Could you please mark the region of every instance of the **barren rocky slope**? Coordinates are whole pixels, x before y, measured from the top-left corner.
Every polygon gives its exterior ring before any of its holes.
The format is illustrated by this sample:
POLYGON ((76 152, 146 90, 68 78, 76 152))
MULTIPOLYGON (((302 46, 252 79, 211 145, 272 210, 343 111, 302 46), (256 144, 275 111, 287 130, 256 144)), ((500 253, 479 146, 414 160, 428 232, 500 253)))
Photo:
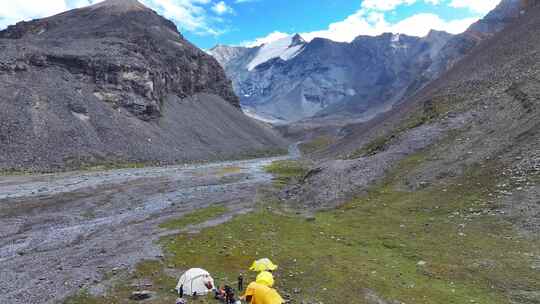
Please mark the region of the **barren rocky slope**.
POLYGON ((185 40, 173 24, 135 0, 109 0, 96 5, 63 13, 49 18, 20 23, 0 32, 0 125, 0 170, 43 170, 67 168, 103 163, 148 162, 171 163, 183 161, 238 157, 283 148, 284 142, 270 130, 244 116, 240 110, 238 100, 223 70, 215 60, 185 40))

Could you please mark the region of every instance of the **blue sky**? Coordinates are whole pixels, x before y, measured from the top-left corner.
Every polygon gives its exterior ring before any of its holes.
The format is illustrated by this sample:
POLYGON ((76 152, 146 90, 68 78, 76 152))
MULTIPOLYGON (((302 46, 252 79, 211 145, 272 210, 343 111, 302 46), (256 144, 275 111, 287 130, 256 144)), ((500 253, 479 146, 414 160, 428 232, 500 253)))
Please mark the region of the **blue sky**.
MULTIPOLYGON (((209 48, 217 44, 242 45, 255 45, 280 38, 288 34, 301 33, 307 41, 319 36, 339 41, 350 41, 358 35, 377 35, 383 32, 398 32, 422 37, 432 28, 457 33, 461 32, 496 6, 499 0, 276 0, 139 0, 176 23, 181 32, 191 41, 202 48, 209 48)), ((19 21, 48 16, 69 9, 79 7, 98 2, 103 0, 12 0, 0 2, 0 28, 19 21)))
POLYGON ((496 5, 497 1, 481 0, 485 3, 474 6, 474 1, 415 1, 409 0, 399 1, 363 1, 346 0, 258 0, 239 4, 231 0, 225 2, 231 9, 216 26, 225 32, 218 35, 207 37, 187 32, 186 36, 201 47, 208 48, 218 43, 234 45, 243 44, 255 45, 254 41, 263 42, 280 37, 280 35, 267 36, 272 33, 276 34, 281 33, 289 34, 300 33, 308 39, 318 36, 341 41, 349 41, 360 34, 376 35, 386 30, 399 31, 420 36, 426 33, 430 27, 455 33, 461 32, 472 23, 483 16, 496 5), (364 24, 360 20, 369 18, 376 16, 375 21, 364 24), (394 25, 409 20, 411 24, 406 24, 402 27, 394 25), (327 31, 332 24, 337 28, 332 31, 327 31), (363 11, 363 15, 359 16, 359 11, 363 11), (384 8, 385 2, 390 3, 384 8), (382 19, 388 24, 383 24, 382 19))

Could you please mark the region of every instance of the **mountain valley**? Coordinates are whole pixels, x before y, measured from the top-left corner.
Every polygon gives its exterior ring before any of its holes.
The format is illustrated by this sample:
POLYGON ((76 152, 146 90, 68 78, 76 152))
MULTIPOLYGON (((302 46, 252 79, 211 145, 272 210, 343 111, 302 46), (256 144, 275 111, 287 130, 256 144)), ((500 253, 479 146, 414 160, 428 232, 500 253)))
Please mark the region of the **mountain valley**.
MULTIPOLYGON (((210 271, 217 285, 237 286, 239 275, 250 282, 257 274, 247 270, 254 260, 267 257, 280 266, 273 273, 276 289, 288 303, 429 304, 538 304, 540 295, 540 1, 502 0, 498 6, 459 35, 432 30, 425 38, 393 33, 358 37, 349 43, 320 38, 308 41, 298 34, 253 47, 219 45, 204 53, 177 31, 177 26, 137 0, 107 0, 100 3, 8 27, 0 35, 0 171, 0 303, 130 304, 135 303, 165 304, 179 302, 176 284, 181 274, 195 266, 210 271)), ((183 297, 189 303, 219 303, 212 297, 183 297)))

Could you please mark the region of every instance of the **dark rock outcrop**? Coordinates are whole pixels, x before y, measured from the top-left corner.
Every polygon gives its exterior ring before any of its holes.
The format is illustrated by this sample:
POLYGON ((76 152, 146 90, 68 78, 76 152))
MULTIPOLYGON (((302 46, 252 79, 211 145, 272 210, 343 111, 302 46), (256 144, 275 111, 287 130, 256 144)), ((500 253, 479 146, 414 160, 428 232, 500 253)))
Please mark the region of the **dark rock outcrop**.
POLYGON ((2 62, 8 64, 3 71, 13 71, 22 67, 29 67, 45 69, 52 67, 64 69, 72 74, 87 78, 96 85, 95 93, 98 98, 127 108, 144 117, 159 114, 161 100, 172 92, 182 98, 199 93, 210 93, 220 96, 235 106, 239 106, 237 97, 231 89, 229 81, 216 61, 183 38, 173 23, 161 17, 135 0, 110 0, 93 6, 71 11, 49 18, 27 22, 22 22, 8 28, 0 33, 0 39, 8 39, 3 41, 2 62))
POLYGON ((237 156, 248 151, 273 149, 275 145, 282 146, 283 142, 270 131, 244 117, 239 108, 239 102, 226 75, 218 62, 183 38, 174 24, 135 0, 109 0, 95 5, 66 12, 49 18, 19 23, 0 32, 0 125, 0 169, 44 169, 104 162, 171 162, 237 156), (213 104, 221 111, 214 111, 209 104, 213 104))

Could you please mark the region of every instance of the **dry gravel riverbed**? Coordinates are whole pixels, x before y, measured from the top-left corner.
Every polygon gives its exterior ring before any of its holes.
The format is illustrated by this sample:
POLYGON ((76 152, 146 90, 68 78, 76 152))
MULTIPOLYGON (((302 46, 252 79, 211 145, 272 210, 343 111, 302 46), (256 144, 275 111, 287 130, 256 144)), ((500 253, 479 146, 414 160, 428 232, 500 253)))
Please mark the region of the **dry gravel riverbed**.
POLYGON ((108 273, 129 269, 142 259, 161 257, 161 250, 154 242, 166 232, 157 226, 165 220, 181 216, 195 209, 207 207, 214 204, 224 204, 233 210, 249 209, 253 204, 258 186, 270 182, 271 176, 264 171, 264 166, 276 160, 298 156, 295 144, 287 157, 259 159, 208 164, 157 168, 125 169, 102 172, 78 172, 33 176, 14 176, 0 177, 0 303, 20 304, 33 303, 52 303, 79 289, 94 286, 108 273))

